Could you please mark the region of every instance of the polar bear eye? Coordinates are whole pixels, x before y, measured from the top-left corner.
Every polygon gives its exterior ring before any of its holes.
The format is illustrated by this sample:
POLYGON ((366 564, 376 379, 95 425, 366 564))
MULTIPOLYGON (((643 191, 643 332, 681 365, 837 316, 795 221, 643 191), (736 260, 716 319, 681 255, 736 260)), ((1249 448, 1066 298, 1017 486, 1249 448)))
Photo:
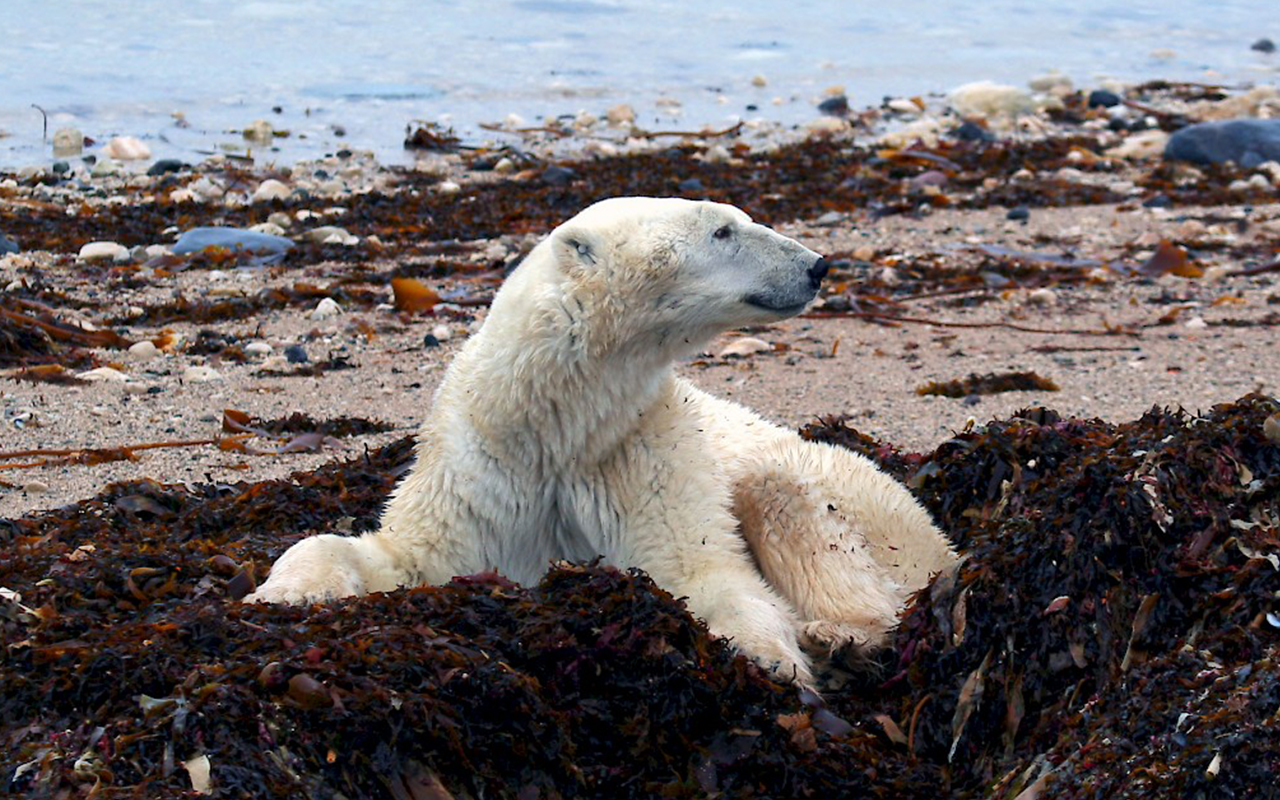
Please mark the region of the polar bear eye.
POLYGON ((730 237, 732 233, 732 230, 730 226, 726 225, 716 230, 713 234, 714 238, 719 239, 726 239, 730 237))

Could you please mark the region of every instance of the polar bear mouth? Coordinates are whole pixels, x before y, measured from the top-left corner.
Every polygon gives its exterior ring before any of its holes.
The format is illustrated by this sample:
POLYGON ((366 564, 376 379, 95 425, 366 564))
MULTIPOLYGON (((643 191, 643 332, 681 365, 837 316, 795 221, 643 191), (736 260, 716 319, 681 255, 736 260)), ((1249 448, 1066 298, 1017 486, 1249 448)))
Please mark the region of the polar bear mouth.
POLYGON ((751 295, 744 298, 745 304, 780 315, 791 316, 800 313, 808 305, 808 301, 786 305, 779 304, 770 298, 759 295, 751 295))

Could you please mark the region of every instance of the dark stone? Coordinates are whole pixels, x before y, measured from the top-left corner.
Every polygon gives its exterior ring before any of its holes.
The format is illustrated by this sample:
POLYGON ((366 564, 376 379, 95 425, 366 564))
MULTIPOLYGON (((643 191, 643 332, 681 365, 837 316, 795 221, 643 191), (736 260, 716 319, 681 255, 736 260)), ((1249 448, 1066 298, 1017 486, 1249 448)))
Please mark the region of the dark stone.
POLYGON ((832 116, 843 117, 848 115, 849 111, 848 99, 845 95, 840 95, 823 100, 818 106, 818 110, 824 114, 832 116))
POLYGON ((1104 90, 1093 90, 1089 94, 1087 102, 1088 107, 1092 108, 1096 108, 1100 107, 1107 108, 1113 107, 1121 104, 1123 98, 1112 92, 1104 90))
POLYGON ((148 169, 147 174, 151 176, 157 176, 181 171, 188 166, 178 159, 167 158, 158 160, 148 169))
POLYGON ((968 406, 973 406, 979 404, 981 401, 981 396, 977 394, 971 394, 964 397, 962 401, 963 405, 968 406))
POLYGON ((340 149, 336 154, 338 158, 347 159, 352 156, 352 152, 348 149, 340 149))
POLYGON ((1251 46, 1251 50, 1269 54, 1276 52, 1276 45, 1271 39, 1263 37, 1257 40, 1251 46))
POLYGON ((565 186, 572 182, 576 175, 573 169, 556 165, 553 165, 546 168, 542 173, 541 178, 547 184, 553 186, 565 186))
POLYGON ((1143 201, 1143 207, 1154 208, 1169 208, 1172 204, 1171 199, 1166 195, 1162 193, 1158 193, 1143 201))
POLYGON ((162 393, 164 391, 162 387, 156 386, 152 386, 147 388, 146 393, 150 395, 154 395, 162 393))
POLYGON ((704 184, 697 178, 689 178, 679 182, 678 189, 683 192, 699 192, 704 191, 704 184))
POLYGON ((284 355, 289 363, 297 364, 309 362, 309 357, 304 347, 298 344, 294 344, 285 348, 284 355))
POLYGON ((1251 168, 1267 161, 1280 161, 1280 119, 1253 119, 1252 118, 1194 124, 1177 131, 1171 137, 1164 151, 1164 158, 1168 160, 1182 160, 1200 164, 1218 164, 1231 161, 1243 168, 1251 168))
POLYGON ((82 161, 86 164, 91 166, 97 163, 97 156, 93 154, 89 154, 82 157, 82 161))
POLYGON ((1108 127, 1111 131, 1120 132, 1130 130, 1131 122, 1125 118, 1117 116, 1109 119, 1108 123, 1108 127))
POLYGON ((314 173, 314 177, 321 180, 325 180, 329 178, 330 174, 325 170, 321 169, 317 169, 314 173))
POLYGON ((440 342, 436 336, 431 333, 426 333, 423 338, 423 345, 424 349, 428 349, 435 348, 440 346, 440 342))
POLYGON ((69 163, 65 161, 55 161, 52 166, 51 169, 54 174, 63 175, 69 172, 71 168, 69 163))
POLYGON ((981 125, 970 120, 967 120, 959 126, 951 131, 950 135, 954 138, 961 141, 979 141, 988 142, 995 141, 995 137, 991 132, 981 125))
POLYGON ((18 253, 20 250, 19 244, 0 233, 0 254, 18 253))
POLYGON ((210 247, 221 247, 233 250, 241 250, 261 254, 263 263, 280 261, 293 246, 293 242, 286 238, 244 229, 217 227, 202 227, 185 231, 173 246, 172 253, 179 255, 198 252, 210 247))
POLYGON ((1013 221, 1021 221, 1025 223, 1030 218, 1030 212, 1027 206, 1017 206, 1008 210, 1006 214, 1006 219, 1013 221))
POLYGON ((749 104, 744 108, 748 111, 758 111, 758 105, 754 104, 749 104))

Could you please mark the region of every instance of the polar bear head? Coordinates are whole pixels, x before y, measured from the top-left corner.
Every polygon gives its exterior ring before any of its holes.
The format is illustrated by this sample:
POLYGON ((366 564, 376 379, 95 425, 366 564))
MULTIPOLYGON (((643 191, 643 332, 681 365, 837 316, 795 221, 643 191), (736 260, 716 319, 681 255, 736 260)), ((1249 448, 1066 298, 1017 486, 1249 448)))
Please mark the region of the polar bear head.
MULTIPOLYGON (((522 294, 536 292, 548 314, 561 315, 563 328, 599 354, 625 344, 656 348, 668 356, 697 349, 725 329, 774 321, 798 314, 815 297, 828 264, 819 254, 765 226, 753 222, 747 214, 731 205, 671 198, 622 197, 600 201, 559 226, 517 271, 522 294)), ((495 301, 494 314, 504 304, 495 301)))

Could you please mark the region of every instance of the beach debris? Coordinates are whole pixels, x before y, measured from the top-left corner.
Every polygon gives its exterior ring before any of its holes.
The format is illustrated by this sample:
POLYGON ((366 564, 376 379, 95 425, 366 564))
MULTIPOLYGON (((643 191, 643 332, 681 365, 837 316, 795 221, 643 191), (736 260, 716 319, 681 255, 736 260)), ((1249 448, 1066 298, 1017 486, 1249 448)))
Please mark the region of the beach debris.
POLYGON ((983 375, 972 374, 965 378, 945 382, 931 381, 915 389, 917 395, 935 395, 956 398, 963 398, 976 395, 987 395, 1013 391, 1043 391, 1054 392, 1059 391, 1059 386, 1053 381, 1043 377, 1033 371, 990 373, 983 375))
POLYGON ((1161 239, 1153 255, 1137 269, 1139 273, 1151 277, 1158 277, 1170 274, 1180 277, 1189 278, 1198 278, 1203 277, 1205 273, 1204 269, 1190 263, 1187 252, 1182 248, 1165 239, 1161 239))
POLYGON ((310 319, 318 321, 330 319, 343 313, 342 307, 335 301, 331 298, 327 297, 322 299, 308 315, 310 319))
POLYGON ((460 140, 451 128, 444 127, 436 123, 425 122, 412 129, 407 127, 404 143, 405 149, 425 150, 431 152, 450 153, 459 150, 460 140))

